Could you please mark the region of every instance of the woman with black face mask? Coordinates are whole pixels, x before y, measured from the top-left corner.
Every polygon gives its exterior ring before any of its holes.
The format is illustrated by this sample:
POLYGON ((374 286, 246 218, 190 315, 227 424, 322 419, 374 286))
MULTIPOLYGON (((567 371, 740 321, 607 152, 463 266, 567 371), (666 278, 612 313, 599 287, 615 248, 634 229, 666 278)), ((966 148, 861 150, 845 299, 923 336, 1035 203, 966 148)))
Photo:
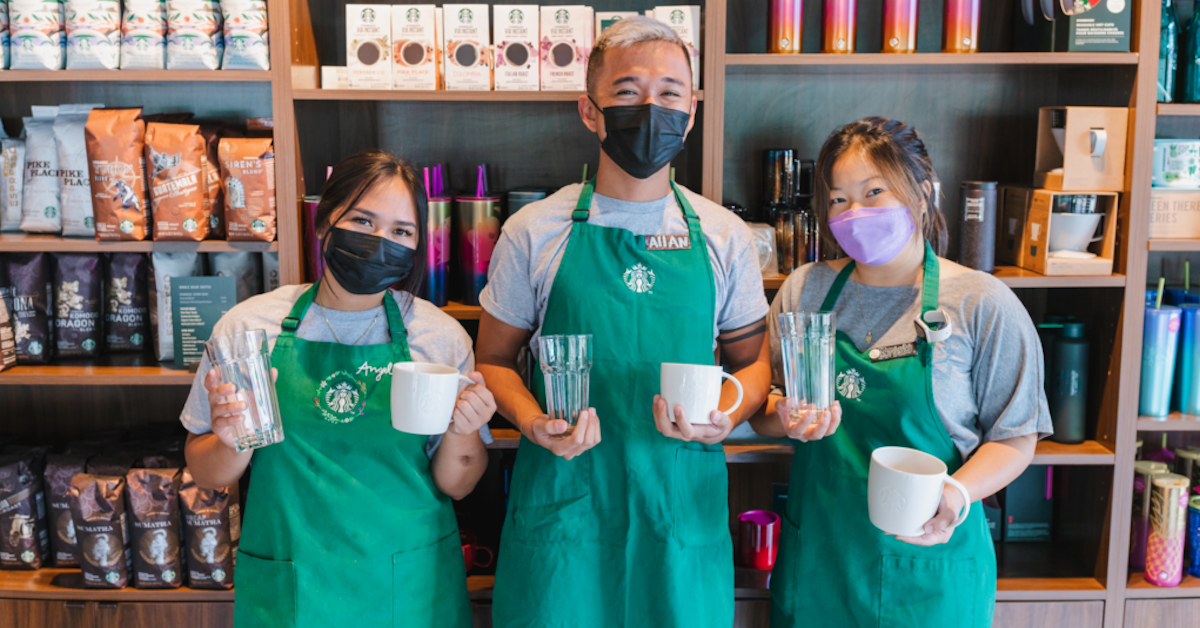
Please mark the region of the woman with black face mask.
POLYGON ((430 303, 415 297, 424 274, 412 266, 426 255, 426 195, 411 166, 384 151, 360 151, 336 166, 325 186, 316 219, 328 272, 317 284, 285 287, 241 302, 215 325, 214 336, 250 329, 266 329, 286 437, 281 443, 240 454, 234 450, 232 429, 246 407, 232 385, 220 385, 218 373, 203 361, 181 419, 190 432, 185 455, 197 484, 215 488, 235 483, 253 459, 254 467, 235 573, 235 622, 239 628, 263 626, 405 625, 468 628, 471 624, 461 546, 451 500, 466 497, 483 474, 487 459, 483 439, 491 440, 485 426, 497 407, 474 363, 470 338, 458 323, 430 303), (391 366, 408 360, 452 366, 475 382, 460 392, 447 433, 433 438, 402 433, 391 425, 391 366))

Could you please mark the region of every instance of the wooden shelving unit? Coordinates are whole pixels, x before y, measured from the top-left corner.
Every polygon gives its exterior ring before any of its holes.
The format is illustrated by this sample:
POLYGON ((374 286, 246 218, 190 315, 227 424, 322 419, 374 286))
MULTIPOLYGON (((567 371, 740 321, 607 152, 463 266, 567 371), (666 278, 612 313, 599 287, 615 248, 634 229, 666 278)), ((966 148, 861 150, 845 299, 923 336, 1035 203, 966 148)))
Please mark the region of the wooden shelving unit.
POLYGON ((51 365, 47 366, 17 366, 0 373, 0 386, 191 386, 195 375, 185 370, 171 368, 165 365, 161 366, 72 366, 51 365))
POLYGON ((1172 412, 1165 418, 1152 417, 1143 415, 1138 417, 1137 426, 1137 431, 1156 432, 1175 432, 1200 431, 1200 415, 1187 415, 1177 412, 1172 412))
POLYGON ((731 68, 746 66, 942 66, 968 65, 972 66, 1029 65, 1053 66, 1096 65, 1101 66, 1138 65, 1138 53, 992 53, 958 54, 927 53, 901 54, 862 53, 856 54, 809 54, 787 55, 738 53, 725 55, 725 66, 731 68))
POLYGON ((1200 116, 1200 104, 1186 103, 1157 103, 1157 114, 1160 116, 1200 116))
POLYGON ((155 82, 269 82, 273 79, 271 71, 221 70, 6 70, 0 72, 0 83, 45 82, 155 82))
POLYGON ((2 233, 0 237, 0 252, 99 252, 118 253, 141 252, 230 252, 234 251, 257 252, 278 252, 279 242, 262 242, 211 240, 197 242, 145 241, 99 241, 87 238, 64 237, 56 235, 28 234, 24 233, 2 233))
POLYGON ((1200 598, 1200 579, 1186 574, 1178 587, 1160 587, 1147 581, 1143 573, 1138 572, 1130 575, 1128 580, 1126 597, 1131 599, 1150 598, 1200 598))
MULTIPOLYGON (((420 101, 443 102, 576 102, 582 94, 578 92, 522 91, 444 91, 358 90, 303 89, 293 91, 293 99, 299 101, 420 101)), ((703 100, 705 94, 701 90, 694 93, 698 100, 703 100)))

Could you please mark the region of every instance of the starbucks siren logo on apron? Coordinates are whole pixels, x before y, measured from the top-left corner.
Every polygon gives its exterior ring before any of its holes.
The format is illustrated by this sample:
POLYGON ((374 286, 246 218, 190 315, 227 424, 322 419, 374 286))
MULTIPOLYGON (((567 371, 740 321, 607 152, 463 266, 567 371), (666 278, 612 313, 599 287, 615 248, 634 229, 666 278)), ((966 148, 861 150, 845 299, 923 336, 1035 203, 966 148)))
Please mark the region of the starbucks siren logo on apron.
POLYGON ((859 374, 857 370, 853 368, 849 370, 841 373, 837 376, 836 387, 839 394, 845 398, 851 400, 856 400, 861 397, 865 389, 866 384, 865 379, 859 374))
POLYGON ((628 268, 623 275, 623 279, 628 288, 636 293, 647 293, 651 291, 656 280, 655 272, 642 264, 635 264, 632 268, 628 268))
POLYGON ((365 384, 359 381, 346 371, 338 371, 323 380, 318 387, 317 394, 314 398, 314 406, 320 410, 323 418, 331 423, 342 424, 351 422, 365 411, 367 394, 365 384))

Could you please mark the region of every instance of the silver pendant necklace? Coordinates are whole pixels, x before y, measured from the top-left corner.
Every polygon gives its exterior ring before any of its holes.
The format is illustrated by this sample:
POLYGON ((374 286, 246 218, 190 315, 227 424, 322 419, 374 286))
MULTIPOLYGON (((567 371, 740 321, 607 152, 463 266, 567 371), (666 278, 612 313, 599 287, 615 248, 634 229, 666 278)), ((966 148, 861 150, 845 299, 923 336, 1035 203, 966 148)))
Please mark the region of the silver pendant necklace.
MULTIPOLYGON (((324 307, 318 305, 321 311, 322 316, 335 340, 339 344, 343 344, 338 337, 335 331, 327 317, 324 307)), ((378 319, 381 311, 377 311, 370 324, 352 345, 358 345, 373 326, 378 319)))
MULTIPOLYGON (((908 295, 908 291, 901 298, 897 300, 889 310, 869 328, 865 336, 865 343, 868 348, 873 344, 873 332, 876 327, 885 320, 888 320, 890 316, 899 304, 909 300, 908 295)), ((865 325, 868 321, 861 297, 861 291, 859 282, 855 281, 855 286, 861 313, 865 325)))

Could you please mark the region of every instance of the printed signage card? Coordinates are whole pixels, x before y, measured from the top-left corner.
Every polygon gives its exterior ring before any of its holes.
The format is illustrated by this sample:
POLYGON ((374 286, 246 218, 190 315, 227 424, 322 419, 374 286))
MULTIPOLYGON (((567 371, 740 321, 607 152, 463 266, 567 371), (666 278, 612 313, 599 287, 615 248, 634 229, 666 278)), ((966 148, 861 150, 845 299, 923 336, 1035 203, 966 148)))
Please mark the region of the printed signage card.
POLYGON ((172 312, 174 324, 174 350, 176 366, 186 367, 199 362, 204 352, 205 344, 210 337, 215 323, 237 303, 235 277, 173 277, 169 279, 172 298, 172 312))

